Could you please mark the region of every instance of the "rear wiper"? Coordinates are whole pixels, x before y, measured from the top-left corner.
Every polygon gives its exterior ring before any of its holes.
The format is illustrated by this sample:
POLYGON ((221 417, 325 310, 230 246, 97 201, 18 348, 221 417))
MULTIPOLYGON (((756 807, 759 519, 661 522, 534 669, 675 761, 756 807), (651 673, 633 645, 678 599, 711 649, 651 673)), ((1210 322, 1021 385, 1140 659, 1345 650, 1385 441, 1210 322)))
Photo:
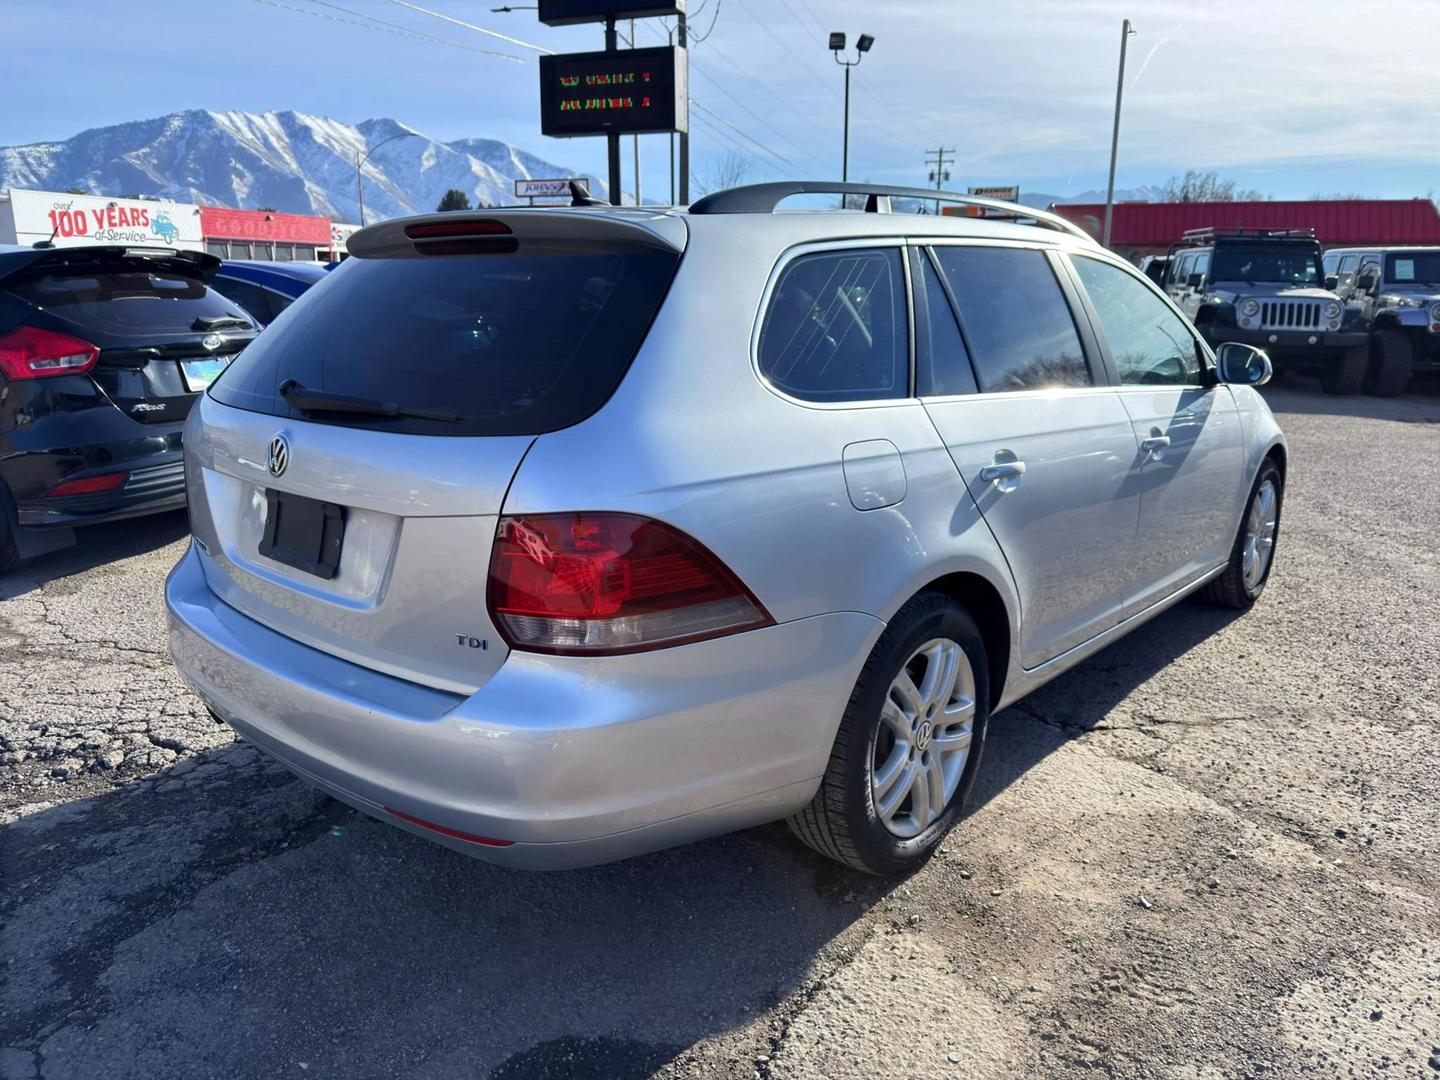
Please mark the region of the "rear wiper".
POLYGON ((292 378, 281 385, 279 392, 290 406, 302 412, 330 412, 382 417, 424 419, 445 422, 458 422, 464 420, 463 416, 448 412, 404 407, 392 402, 384 402, 353 396, 321 391, 308 390, 292 378))
POLYGON ((224 327, 240 327, 248 329, 252 327, 252 323, 248 320, 237 316, 199 316, 191 325, 191 330, 196 331, 214 330, 224 327))

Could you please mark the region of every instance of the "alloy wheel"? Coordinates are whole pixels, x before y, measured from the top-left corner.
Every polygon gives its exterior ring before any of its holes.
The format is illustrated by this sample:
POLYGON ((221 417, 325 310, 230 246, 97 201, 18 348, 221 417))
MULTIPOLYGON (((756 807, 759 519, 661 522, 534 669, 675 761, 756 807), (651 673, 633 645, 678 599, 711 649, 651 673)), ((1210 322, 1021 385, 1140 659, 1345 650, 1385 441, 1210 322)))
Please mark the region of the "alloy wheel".
POLYGON ((1253 593, 1264 580, 1273 553, 1278 522, 1278 504, 1277 489, 1273 480, 1267 479, 1261 485, 1253 497, 1246 525, 1246 532, 1242 557, 1242 572, 1246 588, 1253 593))
POLYGON ((884 702, 872 755, 871 794, 877 816, 890 832, 905 839, 917 836, 943 814, 963 776, 972 741, 975 715, 975 677, 967 655, 958 643, 948 638, 935 638, 916 648, 892 681, 884 702))

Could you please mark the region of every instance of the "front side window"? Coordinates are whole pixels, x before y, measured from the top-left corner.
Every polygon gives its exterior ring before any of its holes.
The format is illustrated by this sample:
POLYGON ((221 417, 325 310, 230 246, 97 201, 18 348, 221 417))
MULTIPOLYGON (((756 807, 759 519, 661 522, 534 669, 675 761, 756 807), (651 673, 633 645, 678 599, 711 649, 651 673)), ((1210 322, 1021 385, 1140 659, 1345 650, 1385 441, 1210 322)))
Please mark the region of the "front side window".
POLYGON ((824 403, 901 398, 908 396, 908 337, 903 273, 899 248, 816 252, 793 259, 781 272, 762 325, 758 348, 760 373, 775 387, 795 397, 824 403))
POLYGON ((1197 385, 1201 380, 1201 363, 1196 340, 1183 321, 1138 278, 1108 262, 1076 255, 1072 262, 1097 314, 1122 384, 1131 385, 1197 385))
POLYGON ((1070 310, 1046 254, 1040 250, 976 246, 943 246, 935 248, 940 265, 955 297, 962 326, 982 393, 1091 385, 1092 380, 1070 310))

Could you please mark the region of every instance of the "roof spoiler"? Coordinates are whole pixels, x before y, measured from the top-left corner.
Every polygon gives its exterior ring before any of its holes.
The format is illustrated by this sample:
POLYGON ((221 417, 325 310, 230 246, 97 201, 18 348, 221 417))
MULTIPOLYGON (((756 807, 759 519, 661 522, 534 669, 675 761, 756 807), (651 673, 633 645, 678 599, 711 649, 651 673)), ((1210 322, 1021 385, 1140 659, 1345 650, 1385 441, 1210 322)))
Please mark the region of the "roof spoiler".
POLYGON ((11 273, 32 273, 54 268, 83 266, 106 262, 143 263, 208 282, 223 263, 221 259, 209 253, 183 249, 126 245, 76 245, 55 247, 35 247, 24 253, 30 257, 18 259, 12 254, 11 273))
POLYGON ((565 207, 540 207, 532 208, 483 208, 471 211, 450 211, 390 220, 358 230, 346 240, 348 255, 361 258, 401 258, 446 254, 504 254, 529 248, 550 253, 594 251, 597 247, 612 250, 659 250, 678 253, 684 249, 686 231, 682 221, 662 215, 575 212, 565 207))

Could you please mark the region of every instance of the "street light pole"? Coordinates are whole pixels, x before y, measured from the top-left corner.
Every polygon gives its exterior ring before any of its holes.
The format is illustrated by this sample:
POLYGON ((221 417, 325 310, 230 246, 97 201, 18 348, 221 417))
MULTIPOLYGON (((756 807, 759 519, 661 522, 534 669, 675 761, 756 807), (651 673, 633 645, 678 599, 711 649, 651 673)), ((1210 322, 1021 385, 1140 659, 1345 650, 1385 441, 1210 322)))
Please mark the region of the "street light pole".
POLYGON ((1129 19, 1124 19, 1122 25, 1118 76, 1108 180, 1106 205, 1103 228, 1102 245, 1107 248, 1110 246, 1118 143, 1124 80, 1126 49, 1129 37, 1135 32, 1129 19))
POLYGON ((833 54, 835 61, 845 69, 844 113, 843 124, 842 159, 842 181, 848 181, 848 144, 849 140, 851 68, 857 66, 873 45, 874 37, 868 34, 861 34, 856 43, 856 60, 848 61, 841 58, 841 53, 846 48, 846 35, 841 32, 832 32, 829 36, 829 47, 833 54))
POLYGON ((362 157, 359 150, 356 151, 357 197, 359 220, 359 225, 364 228, 365 220, 363 201, 362 168, 364 162, 369 160, 373 153, 388 142, 407 137, 418 137, 418 132, 402 132, 385 139, 368 149, 362 157))

